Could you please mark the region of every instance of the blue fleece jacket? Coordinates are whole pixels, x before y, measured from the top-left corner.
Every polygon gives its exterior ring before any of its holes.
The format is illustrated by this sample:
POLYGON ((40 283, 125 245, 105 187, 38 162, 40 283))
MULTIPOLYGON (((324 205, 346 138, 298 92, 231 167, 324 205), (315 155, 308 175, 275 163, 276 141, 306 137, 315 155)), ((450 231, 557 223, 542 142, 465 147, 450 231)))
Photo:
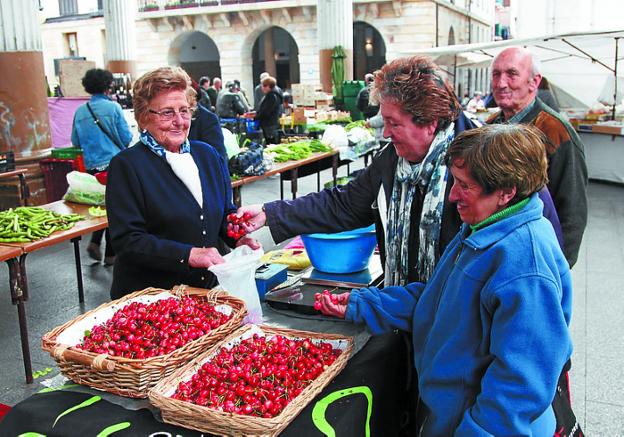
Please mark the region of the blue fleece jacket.
POLYGON ((426 436, 508 435, 523 436, 552 434, 554 423, 550 405, 555 393, 557 380, 572 351, 569 329, 572 303, 572 284, 568 264, 559 246, 551 225, 542 215, 543 204, 535 193, 521 211, 473 233, 464 225, 445 251, 428 285, 413 283, 404 287, 370 288, 356 290, 351 294, 346 315, 347 320, 366 323, 371 331, 376 334, 398 329, 412 332, 420 395, 429 413, 423 431, 426 436))

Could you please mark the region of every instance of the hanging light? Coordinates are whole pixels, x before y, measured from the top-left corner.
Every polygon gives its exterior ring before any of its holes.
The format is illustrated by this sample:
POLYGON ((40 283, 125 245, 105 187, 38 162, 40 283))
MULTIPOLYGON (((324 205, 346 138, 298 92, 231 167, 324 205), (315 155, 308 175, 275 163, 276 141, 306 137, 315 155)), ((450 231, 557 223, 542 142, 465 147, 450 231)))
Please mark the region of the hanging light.
POLYGON ((367 56, 373 56, 374 50, 373 44, 372 42, 372 38, 367 38, 365 41, 365 51, 367 56))

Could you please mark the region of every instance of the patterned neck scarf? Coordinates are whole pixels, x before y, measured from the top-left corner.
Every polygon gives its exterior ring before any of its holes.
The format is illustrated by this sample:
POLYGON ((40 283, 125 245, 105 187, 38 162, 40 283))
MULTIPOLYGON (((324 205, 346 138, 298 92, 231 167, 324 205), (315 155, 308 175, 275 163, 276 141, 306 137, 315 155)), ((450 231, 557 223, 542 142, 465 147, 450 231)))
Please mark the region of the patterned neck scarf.
POLYGON ((416 268, 419 280, 427 281, 432 273, 438 258, 437 252, 447 179, 447 168, 443 163, 446 152, 454 137, 454 124, 453 123, 444 131, 438 132, 431 145, 427 154, 422 162, 413 165, 403 158, 399 158, 388 213, 388 219, 386 235, 386 252, 385 285, 404 285, 408 282, 409 264, 409 243, 412 203, 416 190, 420 189, 424 194, 424 198, 419 227, 419 244, 416 268))
MULTIPOLYGON (((155 138, 146 130, 141 131, 139 139, 144 144, 154 153, 164 159, 166 159, 166 149, 157 142, 155 138)), ((180 147, 180 153, 190 153, 190 143, 187 137, 180 147)))

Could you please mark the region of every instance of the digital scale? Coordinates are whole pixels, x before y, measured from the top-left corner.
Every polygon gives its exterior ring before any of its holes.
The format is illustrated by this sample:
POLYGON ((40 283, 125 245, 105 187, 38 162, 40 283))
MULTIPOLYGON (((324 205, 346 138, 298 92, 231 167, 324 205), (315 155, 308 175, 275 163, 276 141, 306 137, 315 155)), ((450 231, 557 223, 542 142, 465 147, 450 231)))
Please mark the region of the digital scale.
POLYGON ((322 272, 311 267, 305 270, 269 292, 265 296, 265 301, 268 305, 277 309, 284 309, 306 314, 312 314, 319 315, 320 313, 313 308, 315 294, 327 289, 333 294, 339 294, 353 289, 380 285, 383 281, 383 271, 379 255, 375 253, 371 258, 368 268, 357 272, 346 274, 339 274, 322 272))

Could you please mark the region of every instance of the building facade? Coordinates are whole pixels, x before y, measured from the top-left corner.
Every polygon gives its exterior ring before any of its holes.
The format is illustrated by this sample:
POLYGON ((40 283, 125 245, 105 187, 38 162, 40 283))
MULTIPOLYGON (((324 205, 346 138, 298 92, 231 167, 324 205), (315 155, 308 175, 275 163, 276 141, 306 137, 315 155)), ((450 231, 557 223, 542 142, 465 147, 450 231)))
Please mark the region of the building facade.
MULTIPOLYGON (((201 76, 220 77, 225 81, 239 79, 245 88, 253 89, 262 70, 276 76, 281 87, 288 88, 294 83, 318 84, 320 80, 317 26, 317 0, 228 0, 172 1, 138 1, 135 22, 137 75, 164 65, 180 65, 196 80, 201 76)), ((362 79, 365 73, 376 70, 382 65, 414 49, 491 40, 493 36, 494 14, 494 0, 353 0, 353 71, 346 72, 348 78, 362 79)), ((84 57, 100 67, 107 65, 105 22, 99 1, 60 0, 57 5, 51 0, 44 0, 42 32, 46 73, 51 86, 55 86, 54 60, 72 56, 84 57), (60 3, 68 13, 63 16, 60 3)), ((466 76, 455 82, 472 81, 474 89, 487 85, 485 71, 461 72, 466 76)))

